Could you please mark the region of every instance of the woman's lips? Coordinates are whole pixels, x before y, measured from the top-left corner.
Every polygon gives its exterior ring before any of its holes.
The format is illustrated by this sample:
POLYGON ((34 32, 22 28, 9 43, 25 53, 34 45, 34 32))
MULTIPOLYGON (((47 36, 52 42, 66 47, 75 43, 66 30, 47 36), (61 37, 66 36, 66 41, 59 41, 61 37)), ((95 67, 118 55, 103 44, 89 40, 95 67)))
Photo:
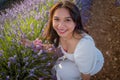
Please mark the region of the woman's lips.
POLYGON ((58 33, 63 34, 68 30, 58 30, 58 33))

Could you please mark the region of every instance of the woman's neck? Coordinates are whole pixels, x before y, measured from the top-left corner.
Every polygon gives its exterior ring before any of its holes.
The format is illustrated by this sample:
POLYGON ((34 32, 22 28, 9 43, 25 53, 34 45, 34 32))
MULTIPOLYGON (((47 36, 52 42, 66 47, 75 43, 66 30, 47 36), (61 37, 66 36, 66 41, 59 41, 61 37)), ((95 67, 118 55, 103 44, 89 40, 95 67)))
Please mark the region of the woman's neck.
POLYGON ((77 44, 81 38, 80 34, 79 36, 73 37, 70 39, 68 39, 60 38, 60 44, 65 51, 69 53, 73 53, 75 49, 77 44))

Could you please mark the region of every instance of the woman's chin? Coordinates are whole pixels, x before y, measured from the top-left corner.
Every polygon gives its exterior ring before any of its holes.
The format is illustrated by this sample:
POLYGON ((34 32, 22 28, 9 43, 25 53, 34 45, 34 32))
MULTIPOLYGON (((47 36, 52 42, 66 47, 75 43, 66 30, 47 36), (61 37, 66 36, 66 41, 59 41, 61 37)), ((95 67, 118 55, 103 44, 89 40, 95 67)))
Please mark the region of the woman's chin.
POLYGON ((59 34, 60 37, 66 37, 66 35, 64 34, 59 34))

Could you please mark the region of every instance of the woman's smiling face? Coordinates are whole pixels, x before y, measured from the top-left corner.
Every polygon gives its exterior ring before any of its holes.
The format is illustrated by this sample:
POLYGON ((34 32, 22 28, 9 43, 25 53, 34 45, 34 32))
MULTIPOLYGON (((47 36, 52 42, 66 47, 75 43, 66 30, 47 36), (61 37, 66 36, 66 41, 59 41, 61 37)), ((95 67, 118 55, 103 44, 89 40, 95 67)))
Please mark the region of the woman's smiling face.
POLYGON ((68 39, 72 37, 74 29, 76 25, 72 19, 69 12, 66 8, 58 8, 54 13, 52 21, 53 27, 54 29, 61 38, 68 38, 68 39))

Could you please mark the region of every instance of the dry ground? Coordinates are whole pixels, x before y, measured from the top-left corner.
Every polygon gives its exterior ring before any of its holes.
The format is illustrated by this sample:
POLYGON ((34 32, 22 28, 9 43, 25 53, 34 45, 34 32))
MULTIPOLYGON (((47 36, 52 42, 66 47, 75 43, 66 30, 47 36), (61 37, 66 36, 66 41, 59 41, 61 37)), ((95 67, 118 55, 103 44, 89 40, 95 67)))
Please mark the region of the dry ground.
POLYGON ((103 68, 101 72, 100 72, 96 75, 94 77, 93 76, 91 80, 120 80, 120 6, 118 7, 114 5, 115 1, 113 0, 93 0, 93 4, 92 8, 91 13, 92 16, 90 20, 87 29, 88 27, 88 30, 93 37, 96 43, 96 45, 103 53, 105 59, 105 63, 103 68))

